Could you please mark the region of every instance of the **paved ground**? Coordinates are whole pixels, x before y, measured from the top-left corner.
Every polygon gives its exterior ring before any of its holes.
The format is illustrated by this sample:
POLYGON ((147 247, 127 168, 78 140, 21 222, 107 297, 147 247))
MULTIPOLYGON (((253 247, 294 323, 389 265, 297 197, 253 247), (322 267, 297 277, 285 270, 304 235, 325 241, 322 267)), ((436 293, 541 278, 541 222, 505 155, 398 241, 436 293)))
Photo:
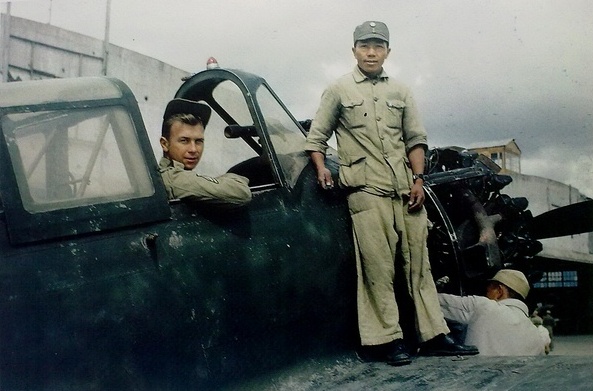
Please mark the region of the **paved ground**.
POLYGON ((353 391, 366 390, 386 391, 401 390, 442 391, 507 390, 520 391, 543 390, 593 390, 593 335, 585 336, 557 336, 554 349, 548 356, 530 357, 486 357, 474 356, 466 358, 454 357, 417 357, 410 366, 393 367, 380 363, 364 363, 358 360, 354 354, 347 353, 337 356, 311 359, 294 366, 233 387, 228 390, 265 391, 353 391))
POLYGON ((549 355, 573 355, 582 356, 584 355, 593 356, 593 335, 580 335, 578 336, 556 336, 554 342, 554 348, 549 355))

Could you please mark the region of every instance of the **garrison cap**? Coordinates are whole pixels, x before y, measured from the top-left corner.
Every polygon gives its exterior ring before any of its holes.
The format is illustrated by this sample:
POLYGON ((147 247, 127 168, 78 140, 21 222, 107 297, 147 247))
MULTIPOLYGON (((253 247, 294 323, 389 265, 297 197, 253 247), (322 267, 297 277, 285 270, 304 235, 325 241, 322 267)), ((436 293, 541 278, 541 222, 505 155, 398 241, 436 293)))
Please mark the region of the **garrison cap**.
POLYGON ((191 114, 200 119, 205 128, 211 116, 211 108, 205 104, 199 103, 195 101, 179 98, 175 98, 168 103, 165 112, 163 116, 163 120, 166 121, 172 116, 178 114, 191 114))
POLYGON ((528 280, 522 272, 515 270, 508 269, 504 269, 497 272, 489 281, 496 281, 505 285, 509 288, 516 292, 524 299, 526 298, 529 292, 530 288, 528 280))
POLYGON ((385 23, 377 21, 366 21, 360 25, 355 28, 353 35, 354 43, 361 40, 373 39, 379 39, 389 43, 389 31, 385 23))

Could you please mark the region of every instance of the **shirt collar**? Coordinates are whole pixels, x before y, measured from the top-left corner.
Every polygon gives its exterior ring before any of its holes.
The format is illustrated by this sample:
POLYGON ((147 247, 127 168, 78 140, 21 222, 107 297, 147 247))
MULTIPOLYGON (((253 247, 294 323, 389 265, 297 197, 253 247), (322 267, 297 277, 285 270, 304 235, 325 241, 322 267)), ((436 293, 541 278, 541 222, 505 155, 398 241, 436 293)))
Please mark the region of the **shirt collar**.
MULTIPOLYGON (((367 80, 373 80, 370 78, 362 72, 358 66, 359 65, 355 65, 353 75, 355 82, 359 83, 364 81, 367 80)), ((384 79, 388 79, 388 76, 384 69, 382 69, 381 74, 378 75, 377 78, 382 80, 384 79)))
POLYGON ((184 169, 184 167, 183 163, 173 160, 163 156, 160 160, 159 163, 159 168, 175 167, 177 168, 184 169))
POLYGON ((504 299, 499 301, 499 303, 505 305, 509 307, 515 307, 521 310, 525 315, 525 316, 529 317, 528 313, 528 309, 527 305, 523 302, 517 299, 510 298, 508 299, 504 299))

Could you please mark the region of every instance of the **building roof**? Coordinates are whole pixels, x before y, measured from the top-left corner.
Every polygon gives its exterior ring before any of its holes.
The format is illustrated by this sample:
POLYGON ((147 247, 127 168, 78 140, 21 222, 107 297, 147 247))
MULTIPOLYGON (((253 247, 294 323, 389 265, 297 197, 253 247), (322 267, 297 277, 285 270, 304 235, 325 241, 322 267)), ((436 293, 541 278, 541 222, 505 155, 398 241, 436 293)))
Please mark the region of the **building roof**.
POLYGON ((465 148, 470 149, 488 148, 495 147, 503 147, 513 143, 515 144, 516 148, 520 150, 514 138, 510 138, 508 139, 492 141, 484 141, 467 144, 465 148))

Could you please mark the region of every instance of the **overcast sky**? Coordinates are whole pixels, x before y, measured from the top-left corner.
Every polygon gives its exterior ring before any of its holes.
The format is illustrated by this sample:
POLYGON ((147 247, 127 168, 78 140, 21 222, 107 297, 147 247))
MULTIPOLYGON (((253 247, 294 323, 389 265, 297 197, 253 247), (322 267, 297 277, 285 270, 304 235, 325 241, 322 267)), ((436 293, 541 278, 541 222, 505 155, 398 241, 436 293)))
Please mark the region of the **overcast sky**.
MULTIPOLYGON (((238 68, 264 76, 298 119, 313 118, 321 93, 330 81, 351 70, 355 63, 351 52, 353 27, 366 20, 382 20, 390 27, 392 52, 385 65, 387 72, 412 87, 427 129, 431 146, 459 145, 514 138, 522 151, 522 173, 556 180, 573 186, 593 198, 593 3, 588 0, 521 1, 465 0, 437 1, 357 0, 111 0, 110 42, 155 58, 192 73, 204 69, 207 57, 215 56, 222 67, 238 68)), ((106 0, 19 0, 11 3, 12 15, 39 21, 102 39, 105 27, 106 0)), ((3 1, 2 12, 8 7, 3 1)))

